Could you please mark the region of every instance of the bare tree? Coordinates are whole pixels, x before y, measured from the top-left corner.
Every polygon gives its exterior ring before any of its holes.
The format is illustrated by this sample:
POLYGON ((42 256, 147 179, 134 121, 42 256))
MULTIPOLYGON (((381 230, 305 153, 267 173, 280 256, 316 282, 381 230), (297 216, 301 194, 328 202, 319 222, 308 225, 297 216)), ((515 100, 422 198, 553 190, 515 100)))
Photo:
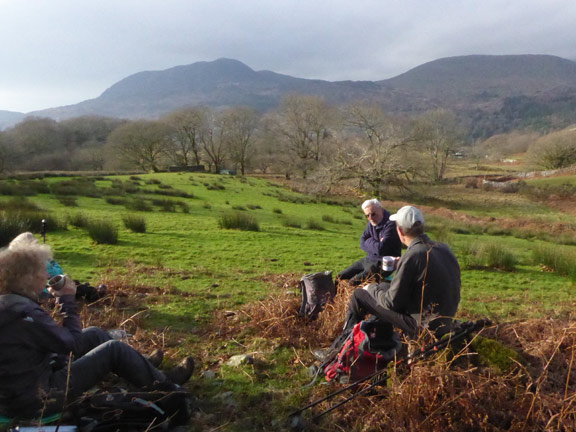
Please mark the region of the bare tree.
POLYGON ((209 109, 202 107, 197 107, 193 108, 185 108, 166 115, 163 119, 169 125, 174 128, 175 132, 173 140, 174 148, 174 152, 171 152, 171 158, 176 164, 185 166, 194 165, 201 165, 201 158, 202 144, 201 137, 202 131, 206 129, 208 120, 209 109))
POLYGON ((453 112, 443 109, 439 109, 427 112, 415 120, 414 129, 414 139, 419 148, 423 151, 429 160, 428 168, 430 175, 433 181, 439 181, 443 179, 447 168, 447 164, 449 156, 456 148, 462 144, 463 136, 463 132, 457 121, 456 117, 453 112))
POLYGON ((210 112, 205 126, 201 132, 200 137, 203 149, 208 157, 209 171, 213 167, 215 172, 218 173, 223 167, 225 159, 226 151, 224 136, 224 131, 221 119, 218 115, 217 117, 214 112, 210 112))
POLYGON ((276 113, 275 120, 276 131, 283 140, 289 152, 298 159, 298 163, 305 178, 309 170, 317 167, 324 154, 326 146, 332 135, 331 130, 335 120, 336 111, 317 96, 291 94, 285 97, 276 113))
POLYGON ((360 188, 375 196, 381 196, 390 187, 398 187, 405 188, 411 174, 411 166, 404 150, 406 146, 411 140, 404 121, 392 117, 384 112, 380 106, 370 103, 357 102, 347 107, 345 116, 347 125, 345 138, 343 143, 338 150, 332 166, 344 178, 349 178, 358 180, 360 188))
POLYGON ((562 168, 576 164, 576 128, 571 128, 551 133, 542 137, 531 146, 528 152, 528 159, 537 167, 545 169, 555 169, 562 168))
POLYGON ((10 146, 14 164, 23 169, 29 169, 33 170, 44 169, 69 169, 70 152, 66 151, 67 138, 64 130, 56 121, 48 118, 36 117, 29 117, 6 131, 5 131, 10 146))
POLYGON ((171 132, 170 128, 163 122, 140 120, 127 123, 115 129, 109 136, 109 143, 113 150, 124 160, 144 170, 151 170, 155 172, 159 171, 162 163, 166 157, 166 153, 169 148, 171 132))
POLYGON ((220 125, 228 152, 230 161, 240 167, 240 171, 244 176, 249 159, 253 156, 254 145, 254 134, 256 130, 258 122, 258 114, 254 109, 243 107, 228 109, 222 113, 220 119, 220 125))
POLYGON ((80 149, 75 152, 72 162, 72 165, 79 170, 103 170, 105 163, 105 154, 104 149, 101 143, 94 141, 89 141, 84 143, 80 149))

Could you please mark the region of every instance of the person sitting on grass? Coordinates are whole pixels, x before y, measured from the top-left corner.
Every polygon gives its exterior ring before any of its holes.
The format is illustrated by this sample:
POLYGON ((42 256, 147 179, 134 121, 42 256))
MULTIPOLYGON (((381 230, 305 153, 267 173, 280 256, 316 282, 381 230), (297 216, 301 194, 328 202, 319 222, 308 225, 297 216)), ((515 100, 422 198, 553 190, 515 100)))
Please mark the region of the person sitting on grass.
POLYGON ((354 291, 349 303, 345 329, 351 329, 368 314, 372 315, 400 329, 410 337, 416 337, 420 329, 427 327, 438 337, 450 329, 460 301, 461 278, 459 264, 453 253, 446 244, 432 241, 424 232, 424 216, 418 208, 411 206, 404 206, 397 213, 390 216, 390 220, 396 223, 396 229, 401 242, 408 247, 403 256, 398 260, 396 270, 390 282, 369 285, 354 291))
POLYGON ((366 200, 361 206, 365 216, 368 220, 367 226, 361 237, 360 242, 361 249, 367 254, 365 258, 360 259, 338 274, 337 280, 348 280, 353 285, 359 285, 371 277, 375 277, 378 282, 389 274, 382 271, 382 256, 400 256, 401 252, 401 244, 397 234, 394 222, 389 220, 390 213, 383 207, 379 200, 375 199, 366 200))
POLYGON ((112 340, 108 332, 96 327, 82 328, 75 300, 76 286, 73 280, 66 278, 66 284, 59 290, 49 289, 56 300, 63 322, 59 325, 37 301, 44 290, 48 274, 45 264, 52 259, 52 252, 49 246, 31 242, 24 242, 0 251, 0 385, 0 413, 6 417, 29 418, 61 412, 66 405, 103 380, 111 372, 140 388, 174 390, 189 380, 194 368, 193 358, 186 358, 181 364, 166 372, 156 369, 147 358, 127 344, 118 340, 112 340))
MULTIPOLYGON (((87 283, 80 283, 76 280, 76 299, 84 299, 90 303, 94 302, 105 296, 107 291, 106 285, 102 284, 97 287, 93 287, 87 283)), ((13 248, 23 243, 39 244, 37 238, 30 232, 24 232, 15 237, 9 244, 7 248, 13 248)), ((47 270, 50 278, 54 276, 63 274, 64 272, 59 264, 56 260, 53 259, 47 262, 47 270)), ((45 293, 46 299, 51 297, 46 291, 45 293)))

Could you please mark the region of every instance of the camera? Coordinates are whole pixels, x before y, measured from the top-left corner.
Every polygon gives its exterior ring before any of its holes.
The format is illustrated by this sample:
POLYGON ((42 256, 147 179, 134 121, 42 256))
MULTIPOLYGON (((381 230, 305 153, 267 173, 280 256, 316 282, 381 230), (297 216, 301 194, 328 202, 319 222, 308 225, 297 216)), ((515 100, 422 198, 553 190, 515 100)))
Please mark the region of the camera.
POLYGON ((66 279, 67 275, 63 274, 59 275, 57 275, 50 278, 48 282, 48 286, 52 288, 53 290, 58 291, 64 287, 66 283, 66 279))

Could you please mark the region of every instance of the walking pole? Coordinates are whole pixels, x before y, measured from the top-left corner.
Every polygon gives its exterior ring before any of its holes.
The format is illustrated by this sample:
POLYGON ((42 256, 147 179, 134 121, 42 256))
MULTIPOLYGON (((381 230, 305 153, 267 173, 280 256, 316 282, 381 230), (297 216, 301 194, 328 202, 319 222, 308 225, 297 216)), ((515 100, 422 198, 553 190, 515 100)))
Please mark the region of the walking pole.
MULTIPOLYGON (((415 352, 397 360, 393 365, 397 366, 405 362, 409 365, 416 361, 423 359, 447 347, 453 342, 490 324, 490 320, 479 320, 475 322, 467 322, 460 324, 459 328, 452 334, 415 352)), ((316 419, 340 406, 377 385, 387 376, 387 370, 379 370, 340 389, 322 398, 312 402, 290 414, 289 417, 299 417, 302 412, 336 396, 366 381, 374 379, 377 381, 368 386, 339 403, 329 408, 323 412, 312 418, 316 419)))
POLYGON ((41 224, 41 236, 42 234, 44 244, 46 243, 46 239, 47 223, 46 219, 42 219, 41 224))

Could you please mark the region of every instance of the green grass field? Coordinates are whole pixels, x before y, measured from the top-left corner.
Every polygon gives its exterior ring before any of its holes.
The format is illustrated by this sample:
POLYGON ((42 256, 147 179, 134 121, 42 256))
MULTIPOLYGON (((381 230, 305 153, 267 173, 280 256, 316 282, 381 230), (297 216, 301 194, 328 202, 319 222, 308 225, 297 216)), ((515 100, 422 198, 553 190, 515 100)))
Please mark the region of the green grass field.
MULTIPOLYGON (((337 272, 362 255, 359 245, 359 237, 365 225, 360 209, 350 199, 338 204, 318 203, 309 197, 297 194, 264 179, 224 177, 206 174, 191 175, 164 173, 139 175, 135 181, 128 176, 97 179, 93 184, 101 191, 110 191, 114 181, 122 181, 121 195, 83 196, 78 190, 77 207, 66 207, 50 194, 38 194, 27 199, 45 210, 49 229, 51 218, 64 219, 81 215, 87 218, 110 221, 119 228, 119 242, 115 245, 95 244, 84 229, 69 226, 68 230, 48 231, 46 238, 63 268, 77 279, 95 283, 131 272, 142 282, 205 295, 204 301, 159 307, 162 317, 173 316, 172 324, 190 325, 198 318, 206 322, 214 310, 228 308, 265 297, 268 291, 263 279, 266 275, 289 273, 303 274, 326 270, 337 272), (169 212, 151 204, 152 211, 135 211, 105 202, 111 196, 131 200, 160 200, 186 203, 186 212, 178 207, 169 212), (219 228, 219 220, 225 215, 236 213, 250 215, 258 224, 259 232, 219 228), (134 233, 123 227, 122 218, 131 214, 146 220, 146 233, 134 233), (152 194, 163 190, 189 194, 184 198, 152 194), (126 185, 139 189, 132 192, 126 185)), ((436 231, 447 225, 451 231, 449 241, 462 261, 462 250, 467 244, 489 240, 501 243, 519 260, 519 268, 512 274, 500 271, 464 271, 462 311, 471 311, 478 314, 489 311, 503 318, 528 300, 532 305, 530 315, 542 316, 558 309, 544 293, 554 289, 562 298, 573 293, 571 278, 541 272, 537 263, 533 263, 529 252, 536 242, 531 239, 521 239, 505 235, 496 236, 461 234, 464 226, 436 215, 429 215, 430 227, 436 231), (486 307, 505 291, 508 304, 486 307), (515 289, 506 288, 514 280, 524 281, 515 289)), ((452 186, 427 187, 425 196, 420 192, 416 204, 451 209, 463 214, 487 217, 529 218, 539 221, 566 220, 566 216, 520 197, 452 186)), ((45 182, 52 184, 71 181, 63 178, 47 178, 45 182)))

